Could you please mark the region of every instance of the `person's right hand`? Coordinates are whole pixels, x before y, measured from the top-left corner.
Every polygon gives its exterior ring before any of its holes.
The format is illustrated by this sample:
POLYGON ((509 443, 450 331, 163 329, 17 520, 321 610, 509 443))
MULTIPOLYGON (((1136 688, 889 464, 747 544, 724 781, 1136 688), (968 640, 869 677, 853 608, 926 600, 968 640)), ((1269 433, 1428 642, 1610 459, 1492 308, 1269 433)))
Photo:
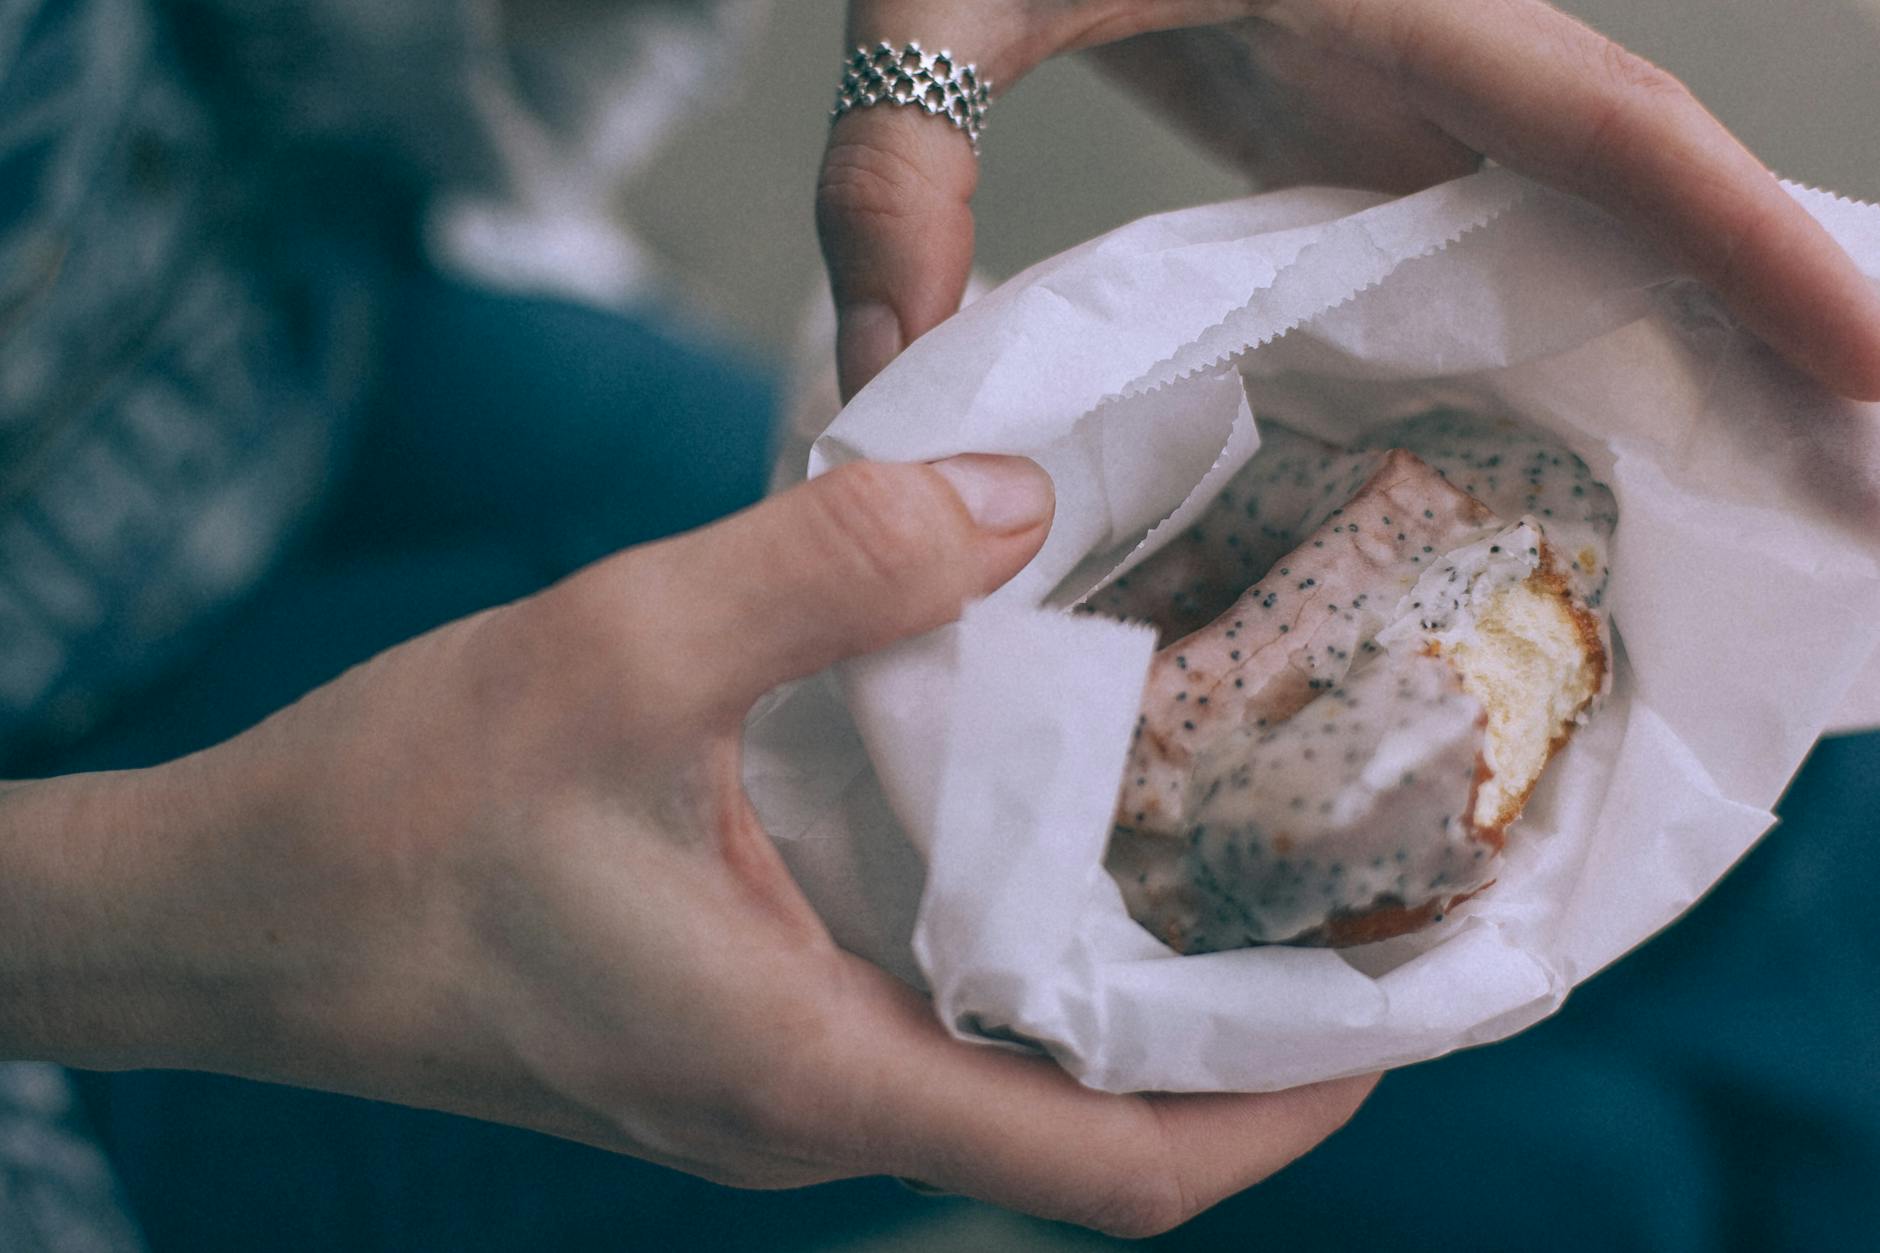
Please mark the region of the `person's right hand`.
POLYGON ((1047 1216, 1134 1235, 1161 1231, 1284 1165, 1342 1124, 1371 1086, 1364 1078, 1263 1096, 1108 1096, 1083 1088, 1051 1062, 951 1040, 922 997, 836 946, 791 879, 740 786, 740 730, 753 700, 776 684, 944 622, 1018 571, 1041 543, 1053 505, 1048 480, 1025 460, 968 456, 933 466, 851 464, 707 529, 612 556, 539 595, 441 628, 377 657, 224 746, 149 772, 49 780, 0 794, 0 1051, 97 1066, 169 1065, 221 1071, 465 1113, 565 1136, 738 1185, 774 1187, 885 1172, 1047 1216))
MULTIPOLYGON (((1607 209, 1716 291, 1746 326, 1827 386, 1853 398, 1880 400, 1880 294, 1765 168, 1675 78, 1538 0, 851 0, 847 33, 850 46, 920 39, 927 48, 947 48, 1004 92, 1047 58, 1082 48, 1212 149, 1272 188, 1307 181, 1403 192, 1468 173, 1485 157, 1607 209)), ((844 397, 850 396, 909 343, 957 309, 971 264, 977 162, 961 134, 916 110, 881 106, 847 112, 831 129, 818 188, 818 222, 838 313, 838 365, 844 397)), ((1095 135, 1065 135, 1065 143, 1099 143, 1095 135)))

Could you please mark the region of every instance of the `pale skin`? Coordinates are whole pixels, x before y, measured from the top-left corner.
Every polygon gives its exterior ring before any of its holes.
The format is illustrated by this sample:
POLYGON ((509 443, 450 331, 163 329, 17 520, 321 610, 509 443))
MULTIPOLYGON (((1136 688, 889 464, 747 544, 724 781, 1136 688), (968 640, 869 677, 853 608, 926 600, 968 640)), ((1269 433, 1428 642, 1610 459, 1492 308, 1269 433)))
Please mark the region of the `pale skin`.
MULTIPOLYGON (((1472 172, 1484 157, 1600 205, 1716 289, 1743 324, 1829 388, 1855 399, 1880 400, 1880 294, 1755 158, 1671 76, 1538 0, 855 0, 846 31, 852 45, 913 39, 976 63, 1001 95, 1048 57, 1087 48, 1110 73, 1264 187, 1317 182, 1404 192, 1472 172)), ((832 129, 819 184, 818 221, 839 315, 839 373, 844 395, 852 395, 905 346, 956 309, 971 265, 976 161, 960 133, 911 109, 880 107, 847 113, 832 129)))
POLYGON ((740 727, 753 701, 779 683, 944 622, 1017 571, 1042 542, 1053 504, 1048 479, 1028 460, 971 456, 938 466, 850 465, 716 525, 611 557, 536 596, 453 623, 376 657, 226 744, 155 769, 27 782, 0 793, 0 1054, 105 1068, 183 1066, 334 1090, 527 1126, 742 1186, 784 1187, 864 1174, 892 1173, 1042 1215, 1138 1236, 1166 1229, 1284 1165, 1342 1124, 1371 1086, 1365 1078, 1264 1096, 1108 1096, 1084 1089, 1049 1061, 952 1041, 919 995, 835 945, 790 878, 739 783, 740 727))
MULTIPOLYGON (((0 1054, 100 1067, 183 1066, 300 1084, 512 1122, 742 1185, 776 1187, 881 1172, 1127 1235, 1161 1232, 1276 1170, 1338 1128, 1371 1087, 1361 1078, 1263 1096, 1107 1096, 1083 1089, 1049 1062, 951 1041, 918 995, 835 946, 792 882, 739 786, 739 727, 753 700, 779 683, 944 622, 1028 561, 1049 527, 1050 487, 1028 462, 975 457, 942 466, 850 466, 708 529, 611 557, 539 595, 454 623, 377 657, 226 744, 152 770, 43 780, 0 791, 0 1054)), ((1333 181, 1405 190, 1473 169, 1480 153, 1599 202, 1666 246, 1797 364, 1849 396, 1880 397, 1880 299, 1755 161, 1671 80, 1532 0, 1137 0, 870 0, 851 9, 850 36, 949 44, 1005 88, 1049 55, 1096 46, 1117 74, 1268 181, 1333 181)), ((971 262, 974 162, 956 131, 898 110, 869 109, 833 129, 818 211, 842 320, 840 362, 848 393, 956 307, 971 262)))

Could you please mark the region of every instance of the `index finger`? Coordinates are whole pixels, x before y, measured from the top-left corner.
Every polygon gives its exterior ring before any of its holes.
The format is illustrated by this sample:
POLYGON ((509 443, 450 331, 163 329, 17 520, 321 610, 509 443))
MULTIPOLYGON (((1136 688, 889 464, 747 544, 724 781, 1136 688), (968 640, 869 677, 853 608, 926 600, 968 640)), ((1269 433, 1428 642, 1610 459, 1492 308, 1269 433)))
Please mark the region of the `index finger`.
POLYGON ((866 1055, 844 1067, 863 1133, 856 1140, 870 1167, 1033 1214, 1136 1237, 1161 1233, 1282 1168, 1344 1124, 1376 1082, 1368 1076, 1255 1095, 1111 1095, 1086 1088, 1049 1060, 960 1043, 948 1037, 923 999, 881 975, 881 993, 870 1013, 878 1028, 865 1042, 866 1055))
POLYGON ((1457 139, 1519 172, 1583 197, 1630 223, 1720 295, 1744 325, 1829 388, 1857 399, 1880 400, 1880 292, 1754 156, 1704 109, 1678 79, 1538 0, 1459 5, 1447 0, 1307 0, 1283 0, 1273 11, 1394 76, 1414 105, 1457 139))

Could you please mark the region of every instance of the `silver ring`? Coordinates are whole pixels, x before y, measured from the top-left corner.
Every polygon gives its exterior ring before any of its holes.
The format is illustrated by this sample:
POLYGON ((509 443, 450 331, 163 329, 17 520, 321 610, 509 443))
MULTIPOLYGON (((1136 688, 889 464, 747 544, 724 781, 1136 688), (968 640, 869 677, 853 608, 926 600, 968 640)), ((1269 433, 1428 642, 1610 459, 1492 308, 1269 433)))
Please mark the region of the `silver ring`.
POLYGON ((873 48, 858 47, 845 63, 843 79, 831 116, 832 122, 854 110, 885 104, 914 107, 950 123, 965 133, 977 155, 990 95, 990 83, 980 77, 974 64, 962 64, 947 50, 927 54, 916 41, 897 48, 883 40, 873 48))

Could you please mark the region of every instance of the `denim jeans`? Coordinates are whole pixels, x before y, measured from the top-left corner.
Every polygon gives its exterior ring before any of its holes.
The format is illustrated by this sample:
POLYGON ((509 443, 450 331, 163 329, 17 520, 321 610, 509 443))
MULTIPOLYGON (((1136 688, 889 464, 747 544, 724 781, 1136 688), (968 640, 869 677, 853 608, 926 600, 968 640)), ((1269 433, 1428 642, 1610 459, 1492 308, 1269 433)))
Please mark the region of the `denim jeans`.
MULTIPOLYGON (((1153 1244, 1170 1250, 1652 1250, 1662 1253, 1847 1247, 1880 1231, 1880 910, 1880 735, 1824 742, 1785 798, 1782 825, 1683 922, 1573 995, 1561 1014, 1513 1040, 1390 1075, 1349 1127, 1285 1173, 1153 1244)), ((407 284, 368 434, 321 530, 224 629, 212 650, 62 765, 71 769, 151 763, 226 737, 370 653, 455 616, 522 594, 609 550, 704 522, 755 498, 763 482, 771 398, 761 374, 652 324, 544 302, 496 298, 417 278, 407 284)), ((789 1193, 742 1193, 576 1145, 445 1115, 199 1074, 152 1072, 79 1077, 83 1095, 154 1250, 787 1250, 879 1230, 933 1204, 877 1179, 789 1193)))

